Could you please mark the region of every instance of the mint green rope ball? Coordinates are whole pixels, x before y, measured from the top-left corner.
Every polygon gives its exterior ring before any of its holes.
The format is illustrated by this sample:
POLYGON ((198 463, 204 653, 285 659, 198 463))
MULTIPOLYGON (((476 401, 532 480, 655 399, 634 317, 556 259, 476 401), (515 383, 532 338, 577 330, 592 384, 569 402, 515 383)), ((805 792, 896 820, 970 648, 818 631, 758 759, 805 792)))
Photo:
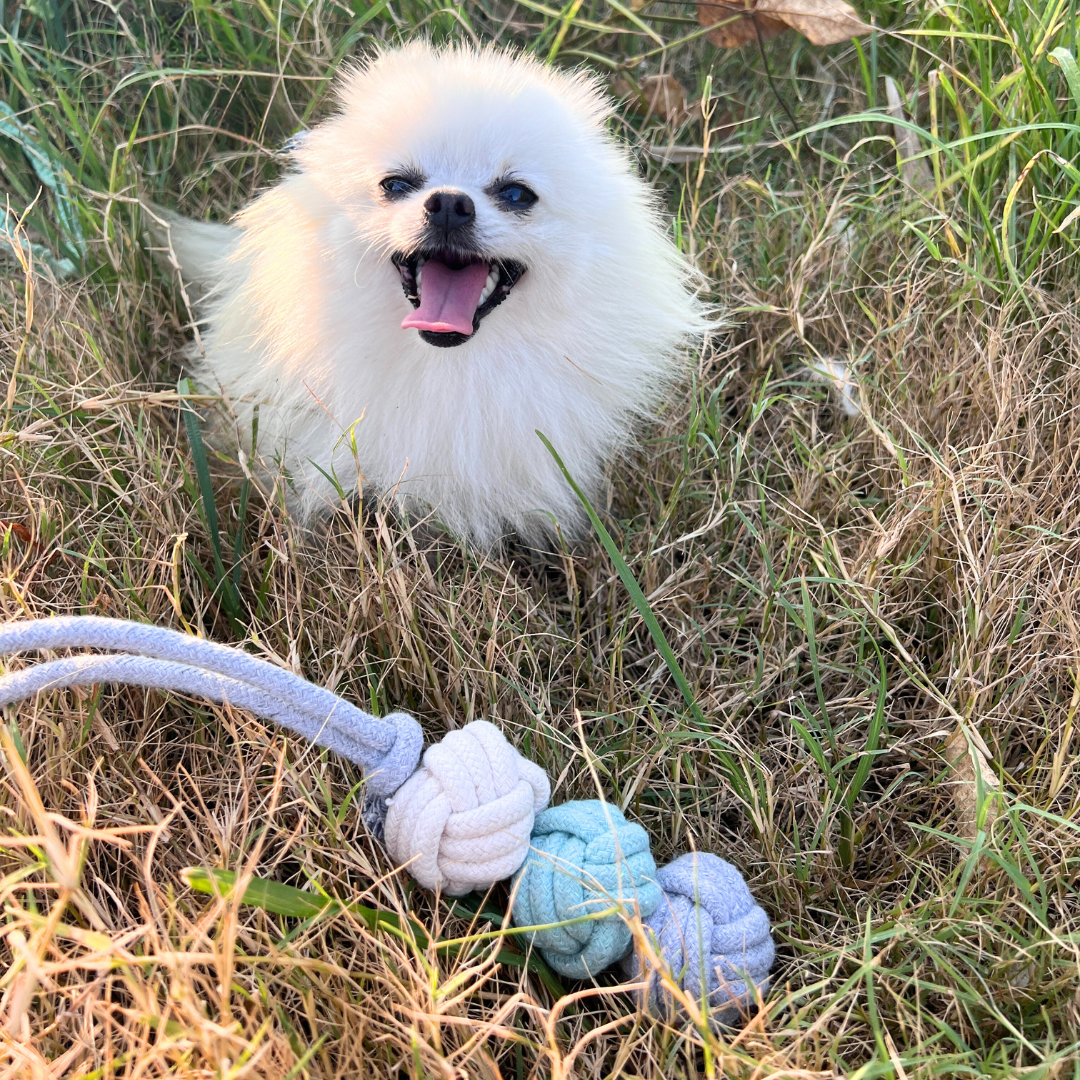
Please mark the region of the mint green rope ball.
MULTIPOLYGON (((597 800, 572 801, 544 811, 535 818, 529 857, 513 879, 512 921, 518 926, 543 926, 575 919, 619 905, 624 912, 650 916, 663 899, 644 828, 628 821, 617 807, 597 800)), ((618 911, 601 918, 524 934, 554 971, 571 978, 588 980, 629 953, 632 942, 631 931, 618 911)))

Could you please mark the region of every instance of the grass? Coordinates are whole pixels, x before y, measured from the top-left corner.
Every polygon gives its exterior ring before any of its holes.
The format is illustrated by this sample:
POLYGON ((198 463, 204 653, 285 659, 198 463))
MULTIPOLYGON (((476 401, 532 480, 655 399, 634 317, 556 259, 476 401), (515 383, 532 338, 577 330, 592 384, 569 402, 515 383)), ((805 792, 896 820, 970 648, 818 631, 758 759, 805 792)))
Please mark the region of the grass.
POLYGON ((526 965, 502 927, 507 891, 451 903, 410 887, 362 828, 356 771, 239 713, 126 688, 56 693, 11 710, 2 737, 0 1060, 10 1076, 801 1077, 1080 1077, 1080 840, 1078 829, 1080 342, 1076 303, 1080 18, 1075 2, 859 3, 877 33, 824 51, 790 38, 734 53, 713 50, 686 5, 481 3, 445 8, 426 0, 248 0, 97 4, 0 5, 0 158, 13 238, 0 300, 0 603, 3 617, 105 611, 244 642, 375 710, 411 709, 433 735, 480 715, 494 720, 554 778, 558 800, 602 792, 648 828, 659 861, 696 846, 735 862, 774 921, 779 954, 765 1008, 736 1033, 646 1021, 613 978, 599 988, 564 984, 526 965), (709 92, 710 134, 697 113, 678 128, 623 107, 616 124, 670 202, 676 236, 707 274, 729 317, 632 461, 613 467, 598 539, 539 560, 515 548, 487 557, 383 512, 346 507, 312 535, 202 444, 194 414, 213 404, 176 387, 187 311, 144 250, 139 198, 223 217, 281 171, 283 141, 325 112, 331 72, 357 49, 416 33, 512 41, 556 62, 626 76, 674 73, 693 102, 709 92), (899 119, 887 112, 886 76, 906 103, 899 119))

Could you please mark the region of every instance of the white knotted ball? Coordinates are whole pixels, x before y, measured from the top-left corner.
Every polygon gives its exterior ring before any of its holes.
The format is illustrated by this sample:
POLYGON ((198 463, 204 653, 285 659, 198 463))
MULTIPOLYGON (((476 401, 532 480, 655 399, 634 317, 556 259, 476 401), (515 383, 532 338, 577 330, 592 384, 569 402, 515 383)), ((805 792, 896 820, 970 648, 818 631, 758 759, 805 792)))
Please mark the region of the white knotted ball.
POLYGON ((385 845, 392 859, 406 867, 421 886, 460 896, 475 889, 484 890, 499 881, 511 877, 526 859, 535 815, 546 807, 550 794, 549 778, 540 767, 522 757, 495 726, 481 719, 452 732, 425 752, 421 767, 395 792, 388 806, 385 827, 385 845))

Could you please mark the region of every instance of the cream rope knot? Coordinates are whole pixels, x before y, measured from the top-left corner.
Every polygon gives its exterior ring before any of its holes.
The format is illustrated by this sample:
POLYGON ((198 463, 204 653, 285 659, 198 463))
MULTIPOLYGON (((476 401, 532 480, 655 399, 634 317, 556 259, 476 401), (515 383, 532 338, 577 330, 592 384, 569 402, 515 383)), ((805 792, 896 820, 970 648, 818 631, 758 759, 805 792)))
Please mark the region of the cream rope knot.
POLYGON ((540 767, 522 757, 495 726, 481 719, 453 732, 425 751, 421 767, 396 791, 388 806, 384 842, 393 861, 406 867, 421 886, 460 896, 474 889, 484 890, 513 874, 526 859, 535 815, 546 807, 550 794, 549 779, 540 767))

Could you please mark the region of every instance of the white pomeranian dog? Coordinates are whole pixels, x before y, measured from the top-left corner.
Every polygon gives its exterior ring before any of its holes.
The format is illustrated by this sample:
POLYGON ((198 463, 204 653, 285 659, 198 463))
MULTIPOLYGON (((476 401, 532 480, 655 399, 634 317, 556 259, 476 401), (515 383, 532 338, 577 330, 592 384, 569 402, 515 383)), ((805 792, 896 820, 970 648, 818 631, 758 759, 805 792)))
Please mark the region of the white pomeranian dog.
POLYGON ((191 360, 199 384, 224 391, 236 414, 239 448, 249 450, 256 405, 259 456, 285 468, 293 507, 305 517, 341 502, 338 490, 359 486, 436 517, 454 533, 486 547, 510 531, 537 543, 558 528, 572 535, 584 522, 580 503, 535 431, 544 432, 586 493, 598 493, 605 464, 628 445, 636 424, 649 417, 682 368, 688 342, 707 328, 691 270, 670 239, 656 200, 606 126, 611 110, 603 88, 585 74, 567 74, 507 51, 416 44, 383 52, 343 77, 337 113, 305 135, 295 152, 296 169, 244 208, 229 226, 169 217, 171 245, 185 281, 200 289, 201 353, 191 360))

